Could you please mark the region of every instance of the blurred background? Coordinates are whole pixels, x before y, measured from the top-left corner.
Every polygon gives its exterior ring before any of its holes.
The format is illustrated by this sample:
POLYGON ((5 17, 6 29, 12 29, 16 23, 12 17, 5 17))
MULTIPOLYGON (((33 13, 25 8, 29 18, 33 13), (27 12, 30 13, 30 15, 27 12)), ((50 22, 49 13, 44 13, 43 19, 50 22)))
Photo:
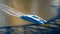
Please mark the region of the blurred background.
MULTIPOLYGON (((1 3, 5 4, 13 8, 26 14, 32 14, 37 15, 41 17, 46 20, 48 20, 55 17, 57 14, 58 13, 56 8, 52 8, 51 5, 59 6, 59 0, 0 0, 0 4, 1 3)), ((18 26, 28 24, 32 24, 32 23, 19 18, 16 18, 16 17, 5 14, 4 12, 0 10, 0 26, 8 26, 6 25, 14 26, 18 26)))
MULTIPOLYGON (((34 14, 35 15, 35 14, 41 17, 44 19, 48 20, 54 17, 57 15, 57 10, 55 8, 51 8, 51 5, 59 5, 59 0, 0 0, 0 3, 3 3, 19 11, 22 11, 23 13, 26 13, 26 14, 34 14)), ((27 21, 8 15, 3 16, 3 15, 0 16, 0 23, 2 23, 2 24, 6 22, 6 23, 8 22, 10 25, 13 25, 14 24, 14 25, 32 24, 27 22, 27 21), (8 17, 7 17, 8 16, 8 17), (7 17, 7 18, 6 18, 7 17)), ((0 11, 1 14, 4 14, 4 13, 1 13, 2 11, 0 11)))

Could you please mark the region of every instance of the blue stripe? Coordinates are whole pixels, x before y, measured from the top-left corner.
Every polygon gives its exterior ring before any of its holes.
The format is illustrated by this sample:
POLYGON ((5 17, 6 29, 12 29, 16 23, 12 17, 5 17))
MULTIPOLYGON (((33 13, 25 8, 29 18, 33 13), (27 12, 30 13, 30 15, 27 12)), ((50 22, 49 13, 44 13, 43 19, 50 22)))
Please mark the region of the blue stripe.
POLYGON ((29 17, 25 16, 21 16, 23 17, 19 17, 21 18, 28 21, 32 22, 38 25, 45 24, 43 23, 39 23, 42 21, 38 21, 29 17))

